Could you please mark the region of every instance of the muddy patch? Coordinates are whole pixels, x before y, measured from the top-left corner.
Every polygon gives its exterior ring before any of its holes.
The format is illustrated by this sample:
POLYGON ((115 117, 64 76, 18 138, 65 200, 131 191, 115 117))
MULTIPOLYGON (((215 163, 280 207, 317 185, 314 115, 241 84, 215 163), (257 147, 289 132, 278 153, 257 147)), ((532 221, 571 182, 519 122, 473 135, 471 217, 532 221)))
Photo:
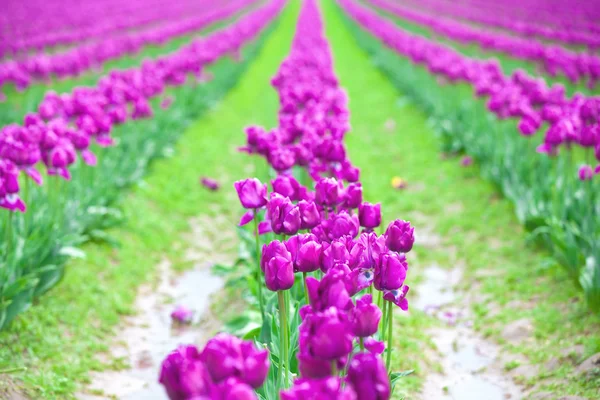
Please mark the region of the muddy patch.
POLYGON ((442 321, 442 325, 427 332, 437 349, 436 360, 442 367, 442 373, 429 373, 424 383, 420 399, 427 400, 447 399, 458 400, 502 400, 523 398, 523 391, 504 373, 500 347, 484 339, 472 329, 472 318, 469 304, 461 304, 461 294, 454 290, 463 275, 460 267, 448 270, 434 264, 423 271, 423 281, 416 288, 417 298, 413 300, 412 307, 419 309, 442 321))
POLYGON ((129 367, 120 371, 92 372, 91 383, 76 398, 89 399, 157 400, 166 398, 164 391, 158 382, 160 365, 165 356, 180 344, 187 343, 199 343, 207 338, 207 329, 214 333, 215 328, 210 311, 210 305, 216 294, 223 286, 222 279, 211 275, 211 267, 218 263, 232 263, 232 250, 237 244, 237 240, 220 241, 210 232, 229 232, 232 228, 231 221, 222 215, 217 217, 200 217, 190 221, 191 231, 186 240, 185 260, 194 264, 193 268, 180 274, 174 271, 169 260, 163 260, 158 267, 158 283, 143 285, 139 290, 135 305, 136 315, 125 318, 118 331, 110 352, 100 357, 106 364, 117 359, 129 367), (191 324, 183 325, 172 322, 170 314, 178 304, 194 311, 191 324))

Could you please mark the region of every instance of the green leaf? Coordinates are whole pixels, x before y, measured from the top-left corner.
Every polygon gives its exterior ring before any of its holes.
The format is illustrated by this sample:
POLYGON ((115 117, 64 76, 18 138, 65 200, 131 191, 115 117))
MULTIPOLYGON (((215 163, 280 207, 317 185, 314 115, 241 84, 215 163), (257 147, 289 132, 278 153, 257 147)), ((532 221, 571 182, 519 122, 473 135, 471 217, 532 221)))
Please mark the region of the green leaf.
POLYGON ((84 259, 86 256, 85 252, 75 247, 69 246, 64 246, 66 247, 62 247, 58 253, 61 255, 64 255, 73 258, 84 259))

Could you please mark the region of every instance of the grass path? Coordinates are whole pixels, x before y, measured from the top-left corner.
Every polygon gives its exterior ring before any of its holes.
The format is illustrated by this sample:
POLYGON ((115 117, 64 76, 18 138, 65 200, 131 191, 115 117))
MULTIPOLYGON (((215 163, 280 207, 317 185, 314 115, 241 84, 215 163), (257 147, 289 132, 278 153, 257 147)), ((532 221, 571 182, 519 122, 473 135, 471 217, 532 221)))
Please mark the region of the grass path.
POLYGON ((79 385, 89 380, 88 371, 127 367, 118 359, 108 364, 99 360, 97 353, 107 352, 115 328, 124 315, 131 315, 137 287, 143 283, 157 280, 156 267, 162 258, 168 257, 176 269, 185 269, 183 237, 190 230, 189 221, 192 217, 217 213, 230 218, 232 231, 240 210, 232 187, 233 181, 252 174, 253 169, 248 156, 236 152, 236 147, 244 141, 243 127, 251 123, 275 124, 278 100, 269 86, 270 79, 288 50, 295 23, 297 5, 285 11, 277 27, 267 39, 265 46, 237 85, 215 109, 206 113, 198 123, 192 125, 178 143, 171 157, 156 162, 146 180, 140 183, 123 205, 127 223, 110 233, 121 244, 117 249, 94 244, 85 246, 86 259, 72 262, 68 267, 64 281, 37 305, 17 319, 9 330, 0 334, 0 370, 17 370, 8 376, 0 374, 0 397, 9 384, 21 386, 22 392, 34 399, 71 399, 79 385), (217 178, 224 189, 210 194, 198 184, 201 175, 217 178))
MULTIPOLYGON (((553 391, 556 395, 575 394, 592 398, 599 396, 600 376, 597 372, 589 375, 572 374, 576 366, 587 357, 600 351, 600 318, 587 312, 582 296, 568 280, 563 270, 548 261, 546 254, 527 246, 527 236, 514 216, 511 204, 498 196, 494 188, 478 177, 477 166, 466 168, 460 166, 459 158, 442 158, 437 139, 427 125, 427 117, 398 92, 371 62, 367 54, 359 49, 332 2, 324 2, 328 38, 333 48, 336 72, 343 86, 349 93, 352 131, 346 138, 351 160, 361 168, 367 201, 381 201, 385 220, 400 218, 414 220, 417 230, 430 236, 430 240, 421 240, 424 245, 417 246, 409 277, 415 284, 423 279, 422 271, 429 266, 438 265, 448 269, 460 267, 463 276, 459 283, 463 295, 478 295, 470 306, 475 314, 474 327, 482 334, 499 342, 508 354, 509 360, 504 367, 527 376, 514 375, 529 389, 553 391), (408 181, 408 188, 403 191, 392 190, 390 182, 395 175, 408 181), (523 330, 517 341, 507 327, 523 330)), ((396 361, 401 369, 416 369, 416 373, 403 384, 408 391, 420 386, 430 363, 420 361, 432 342, 421 333, 435 322, 418 312, 403 320, 396 342, 400 344, 396 361)))

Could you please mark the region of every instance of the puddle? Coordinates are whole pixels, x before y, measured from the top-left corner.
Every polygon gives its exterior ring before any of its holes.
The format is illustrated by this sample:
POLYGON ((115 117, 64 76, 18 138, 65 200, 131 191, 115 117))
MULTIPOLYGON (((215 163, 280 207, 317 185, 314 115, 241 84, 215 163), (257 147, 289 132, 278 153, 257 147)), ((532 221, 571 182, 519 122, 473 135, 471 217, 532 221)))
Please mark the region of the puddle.
MULTIPOLYGON (((210 268, 197 268, 176 276, 172 272, 168 261, 163 261, 159 267, 161 276, 159 286, 155 289, 148 285, 141 288, 136 303, 137 315, 126 318, 125 326, 118 336, 120 343, 112 352, 114 356, 125 358, 132 368, 124 371, 111 371, 93 374, 92 382, 87 391, 101 390, 108 396, 113 396, 125 400, 156 400, 165 398, 164 390, 157 381, 161 362, 168 353, 182 343, 196 343, 201 333, 198 324, 202 315, 209 308, 211 295, 218 291, 222 286, 222 280, 210 274, 210 268), (172 323, 170 314, 177 304, 182 304, 194 311, 193 324, 185 326, 177 326, 172 323)), ((102 397, 81 395, 79 399, 98 399, 102 397)))
POLYGON ((484 340, 471 328, 472 319, 469 313, 469 305, 457 304, 458 294, 454 289, 462 275, 461 269, 446 270, 434 265, 424 270, 423 274, 424 280, 417 288, 418 297, 412 301, 412 305, 445 322, 444 326, 428 332, 438 351, 439 356, 437 360, 443 369, 443 374, 431 373, 427 376, 421 395, 422 400, 450 399, 455 400, 502 400, 523 398, 523 392, 504 372, 499 358, 501 349, 494 343, 484 340))

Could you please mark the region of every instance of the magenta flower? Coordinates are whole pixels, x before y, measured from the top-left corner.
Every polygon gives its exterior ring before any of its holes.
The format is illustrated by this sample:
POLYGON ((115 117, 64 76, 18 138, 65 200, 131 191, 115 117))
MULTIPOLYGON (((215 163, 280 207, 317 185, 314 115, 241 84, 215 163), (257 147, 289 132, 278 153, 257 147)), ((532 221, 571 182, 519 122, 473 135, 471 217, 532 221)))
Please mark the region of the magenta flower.
POLYGON ((402 309, 402 310, 407 311, 408 309, 408 300, 405 298, 409 290, 409 285, 403 285, 400 289, 396 289, 387 291, 384 291, 384 300, 390 301, 402 309))
POLYGON ((298 272, 310 272, 315 271, 321 267, 322 261, 322 246, 314 235, 310 234, 306 234, 302 235, 297 235, 293 236, 285 242, 286 247, 291 254, 294 261, 294 270, 298 272))
POLYGON ((185 324, 187 324, 191 322, 194 314, 194 311, 182 305, 178 305, 172 312, 170 315, 172 319, 173 320, 178 323, 185 324))
POLYGON ((280 174, 273 180, 271 182, 273 189, 273 191, 280 194, 284 197, 288 197, 290 200, 295 201, 302 200, 306 194, 306 190, 293 176, 289 175, 280 174))
POLYGON ((306 353, 317 359, 332 361, 348 355, 352 350, 353 336, 347 315, 333 306, 328 309, 321 312, 311 312, 306 315, 300 327, 300 334, 299 343, 301 351, 306 353))
POLYGON ((368 229, 372 229, 378 227, 381 223, 381 204, 372 204, 367 202, 363 202, 363 203, 359 205, 359 217, 360 225, 368 229))
POLYGON ((192 345, 182 345, 167 356, 161 366, 159 381, 165 388, 169 399, 174 400, 188 400, 196 396, 200 397, 209 395, 212 382, 208 371, 201 359, 197 348, 192 345))
POLYGON ((346 209, 355 209, 359 207, 362 202, 363 196, 363 189, 361 183, 350 183, 346 189, 343 198, 343 207, 346 209))
POLYGON ((328 377, 320 379, 300 379, 295 381, 294 385, 291 389, 282 391, 280 394, 281 400, 358 400, 352 388, 342 386, 341 378, 337 377, 328 377))
POLYGON ((256 178, 251 178, 235 182, 234 185, 241 203, 244 208, 249 209, 257 209, 266 206, 267 202, 267 185, 262 183, 256 178))
POLYGON ((279 241, 275 240, 268 244, 263 246, 261 261, 261 268, 265 274, 265 282, 268 289, 272 291, 277 291, 290 289, 294 283, 294 270, 293 261, 291 253, 287 250, 285 245, 279 241))
POLYGON ((271 193, 271 198, 267 206, 268 215, 273 231, 278 234, 293 235, 297 233, 301 226, 301 216, 299 207, 293 204, 289 198, 283 196, 278 193, 271 193))
POLYGON ((356 307, 350 310, 349 317, 354 335, 361 337, 367 337, 373 335, 377 332, 380 319, 382 315, 382 312, 377 305, 372 302, 372 294, 367 294, 356 300, 356 307))
POLYGON ((301 221, 301 225, 300 229, 311 229, 317 226, 321 221, 321 216, 319 211, 315 203, 311 201, 302 200, 297 203, 298 208, 300 212, 301 221))
POLYGON ((351 360, 348 368, 347 377, 347 381, 357 394, 357 399, 362 400, 388 400, 391 394, 390 381, 388 377, 386 368, 382 359, 374 354, 366 353, 357 353, 351 360))
POLYGON ((461 159, 460 164, 464 167, 465 167, 469 166, 473 164, 473 160, 472 157, 468 156, 465 156, 461 159))
POLYGON ((578 176, 581 181, 591 180, 593 178, 594 174, 594 170, 591 166, 587 165, 584 165, 580 167, 578 172, 578 176))
POLYGON ((375 268, 374 287, 378 290, 392 290, 399 289, 402 285, 406 277, 408 266, 404 253, 397 253, 389 252, 380 256, 379 261, 375 268))
POLYGON ((315 190, 315 199, 316 203, 321 205, 328 206, 335 206, 340 200, 341 193, 342 189, 341 182, 339 182, 333 178, 322 178, 316 183, 315 190))
POLYGON ((400 220, 393 220, 388 226, 385 233, 386 246, 392 251, 407 253, 412 249, 414 242, 414 229, 408 221, 400 220))
POLYGON ((207 177, 202 177, 200 181, 203 186, 212 191, 216 191, 220 188, 220 184, 214 179, 207 177))
POLYGON ((312 277, 306 279, 310 304, 314 311, 324 311, 330 307, 334 307, 346 311, 353 307, 352 301, 346 289, 344 278, 344 271, 331 268, 323 277, 320 281, 312 277))

